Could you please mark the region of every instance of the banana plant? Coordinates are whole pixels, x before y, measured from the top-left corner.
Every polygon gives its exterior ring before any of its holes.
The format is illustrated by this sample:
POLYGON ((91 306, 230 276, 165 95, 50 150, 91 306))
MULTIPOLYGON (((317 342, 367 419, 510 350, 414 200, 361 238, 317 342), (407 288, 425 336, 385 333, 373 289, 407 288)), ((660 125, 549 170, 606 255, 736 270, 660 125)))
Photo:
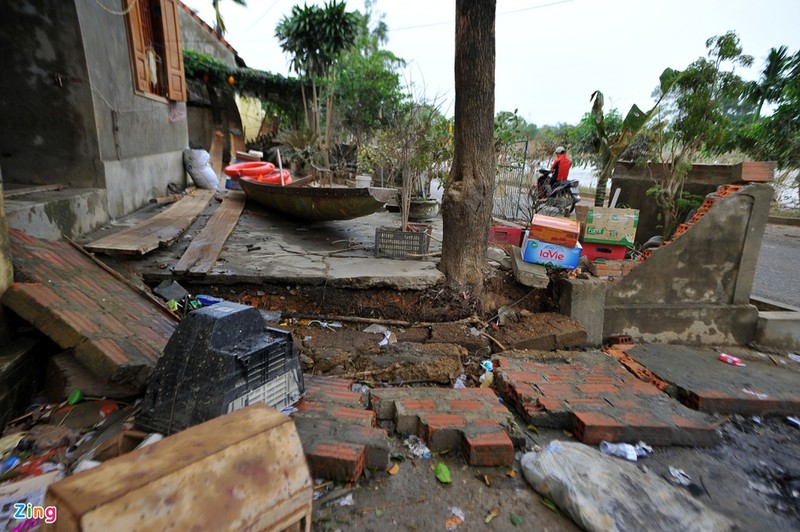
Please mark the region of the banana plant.
POLYGON ((632 105, 624 119, 620 132, 615 134, 609 134, 606 127, 603 110, 604 102, 604 96, 599 90, 592 93, 590 100, 593 104, 591 113, 595 130, 595 138, 594 142, 596 166, 598 170, 598 178, 595 196, 595 206, 601 207, 605 204, 606 186, 618 159, 629 147, 638 133, 650 120, 655 114, 660 103, 680 76, 680 72, 667 67, 660 76, 660 95, 654 106, 647 112, 642 111, 636 104, 632 105))

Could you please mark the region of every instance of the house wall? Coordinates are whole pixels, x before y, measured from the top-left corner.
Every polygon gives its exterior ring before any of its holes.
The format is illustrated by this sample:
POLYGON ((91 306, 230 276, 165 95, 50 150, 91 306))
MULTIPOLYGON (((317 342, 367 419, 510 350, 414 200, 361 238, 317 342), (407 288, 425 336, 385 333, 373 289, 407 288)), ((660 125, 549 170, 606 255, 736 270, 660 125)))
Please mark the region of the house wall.
POLYGON ((192 49, 213 57, 232 67, 236 65, 234 53, 217 39, 211 32, 210 26, 205 25, 199 21, 182 7, 179 7, 179 18, 181 30, 181 36, 184 48, 192 49))
POLYGON ((189 145, 185 103, 135 94, 126 22, 124 17, 104 9, 95 0, 75 0, 79 19, 88 74, 92 84, 93 110, 96 133, 99 145, 99 157, 95 162, 104 179, 104 184, 108 192, 108 212, 111 217, 121 216, 141 207, 154 197, 166 195, 169 182, 184 184, 186 179, 181 152, 189 145))
POLYGON ((97 163, 99 150, 93 115, 93 103, 80 32, 76 5, 72 2, 57 0, 24 1, 0 0, 0 50, 0 125, 0 158, 6 183, 38 185, 62 183, 77 187, 100 187, 104 181, 97 163))
POLYGON ((61 183, 70 187, 107 188, 107 214, 112 217, 122 216, 144 205, 154 196, 166 194, 168 182, 185 183, 186 178, 182 163, 182 151, 188 144, 185 104, 135 94, 125 17, 118 14, 124 5, 121 1, 104 3, 91 0, 54 0, 20 1, 0 0, 3 17, 0 45, 4 51, 0 58, 3 75, 0 80, 0 150, 6 183, 47 184, 61 183))

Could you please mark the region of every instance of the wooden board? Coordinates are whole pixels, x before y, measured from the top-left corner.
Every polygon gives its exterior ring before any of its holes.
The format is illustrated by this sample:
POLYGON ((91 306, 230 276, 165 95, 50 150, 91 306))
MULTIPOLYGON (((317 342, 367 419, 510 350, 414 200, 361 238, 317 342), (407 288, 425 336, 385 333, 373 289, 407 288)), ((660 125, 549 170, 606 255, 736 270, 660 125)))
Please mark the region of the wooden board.
POLYGON ((63 189, 66 186, 62 184, 40 185, 24 185, 6 184, 3 193, 4 198, 9 198, 27 195, 35 193, 54 191, 58 191, 63 189))
POLYGON ((213 191, 198 189, 191 196, 187 196, 160 213, 140 224, 94 241, 85 245, 85 249, 95 252, 116 253, 130 255, 143 255, 159 247, 167 247, 176 241, 180 235, 184 233, 205 208, 213 195, 213 191))
POLYGON ((45 503, 58 507, 58 519, 49 529, 94 531, 119 530, 283 530, 288 528, 310 531, 313 486, 299 437, 291 419, 263 404, 256 404, 190 428, 151 445, 110 460, 93 469, 64 479, 48 487, 45 503))
POLYGON ((174 269, 174 273, 178 275, 205 275, 210 271, 220 254, 225 242, 237 223, 245 204, 245 193, 229 190, 222 203, 215 211, 201 232, 195 236, 174 269))
POLYGON ((209 155, 210 155, 210 165, 219 179, 219 189, 225 189, 225 176, 222 171, 223 169, 224 135, 221 130, 216 130, 212 138, 209 155))

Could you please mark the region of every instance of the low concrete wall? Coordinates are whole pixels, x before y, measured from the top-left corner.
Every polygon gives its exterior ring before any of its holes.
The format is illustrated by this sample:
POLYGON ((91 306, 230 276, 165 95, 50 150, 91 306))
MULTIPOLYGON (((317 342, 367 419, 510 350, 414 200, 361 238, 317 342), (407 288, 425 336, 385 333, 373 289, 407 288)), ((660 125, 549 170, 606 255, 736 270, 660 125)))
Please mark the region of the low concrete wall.
POLYGON ((182 186, 186 184, 187 179, 182 160, 182 151, 178 151, 115 161, 104 161, 104 169, 109 198, 108 211, 109 216, 113 218, 119 217, 138 209, 148 203, 151 198, 163 196, 168 194, 167 184, 172 182, 182 186), (136 187, 131 187, 130 180, 136 180, 136 187))
POLYGON ((772 196, 772 187, 755 183, 733 194, 718 198, 713 206, 685 232, 669 244, 653 250, 652 255, 606 291, 603 337, 621 334, 631 336, 635 341, 704 344, 735 343, 744 345, 755 338, 758 310, 749 303, 756 265, 772 196))

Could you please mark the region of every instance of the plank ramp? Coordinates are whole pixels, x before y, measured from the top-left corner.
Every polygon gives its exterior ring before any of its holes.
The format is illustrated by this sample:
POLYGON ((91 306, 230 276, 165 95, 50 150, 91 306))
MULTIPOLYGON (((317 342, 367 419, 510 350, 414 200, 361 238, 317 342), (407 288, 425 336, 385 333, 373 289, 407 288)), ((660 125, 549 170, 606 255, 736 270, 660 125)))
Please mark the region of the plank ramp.
POLYGON ((205 209, 213 195, 213 191, 209 190, 196 189, 191 196, 187 196, 160 213, 140 224, 96 240, 85 245, 85 249, 95 252, 114 253, 129 255, 143 255, 159 247, 167 247, 175 242, 189 227, 205 209))
POLYGON ((245 203, 245 194, 237 191, 228 191, 221 205, 216 209, 211 217, 199 234, 195 236, 174 269, 174 273, 178 275, 205 275, 210 271, 220 254, 226 240, 237 224, 245 203))

